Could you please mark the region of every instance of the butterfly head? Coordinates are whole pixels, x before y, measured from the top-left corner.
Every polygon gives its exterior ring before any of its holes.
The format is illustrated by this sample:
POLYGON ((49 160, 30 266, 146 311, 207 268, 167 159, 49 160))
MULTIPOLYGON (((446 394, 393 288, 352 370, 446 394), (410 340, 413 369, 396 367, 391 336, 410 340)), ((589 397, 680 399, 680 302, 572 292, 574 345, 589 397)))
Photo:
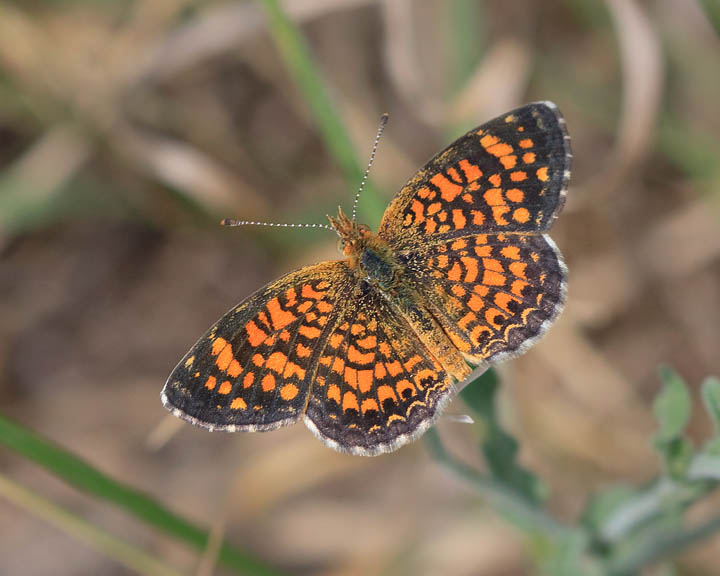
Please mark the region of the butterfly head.
POLYGON ((340 209, 339 210, 337 217, 328 216, 331 225, 337 233, 339 237, 339 246, 342 252, 352 260, 363 251, 367 243, 373 236, 369 227, 352 220, 340 209))

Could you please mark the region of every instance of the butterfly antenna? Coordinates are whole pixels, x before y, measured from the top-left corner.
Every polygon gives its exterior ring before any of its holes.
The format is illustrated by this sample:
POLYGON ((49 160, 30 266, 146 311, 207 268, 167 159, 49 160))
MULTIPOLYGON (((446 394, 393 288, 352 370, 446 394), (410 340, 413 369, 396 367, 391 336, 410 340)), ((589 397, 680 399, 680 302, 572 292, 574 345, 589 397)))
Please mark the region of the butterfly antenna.
POLYGON ((247 225, 258 226, 272 227, 295 228, 320 228, 335 231, 334 228, 327 224, 310 224, 278 223, 255 221, 244 221, 228 219, 224 219, 219 223, 223 226, 243 226, 247 225))
POLYGON ((369 161, 354 199, 352 214, 353 223, 356 219, 358 201, 366 183, 371 167, 373 163, 380 139, 389 119, 389 115, 386 113, 381 116, 377 132, 373 145, 369 161))

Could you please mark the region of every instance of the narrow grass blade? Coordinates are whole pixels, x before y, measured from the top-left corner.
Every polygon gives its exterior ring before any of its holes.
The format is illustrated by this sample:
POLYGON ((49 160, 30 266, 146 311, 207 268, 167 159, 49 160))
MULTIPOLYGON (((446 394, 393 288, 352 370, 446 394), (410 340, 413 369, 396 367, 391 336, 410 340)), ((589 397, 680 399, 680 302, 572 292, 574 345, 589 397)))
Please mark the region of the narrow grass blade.
MULTIPOLYGON (((316 66, 309 47, 297 26, 285 13, 277 0, 257 0, 264 8, 267 15, 271 34, 282 58, 291 74, 298 89, 308 106, 315 122, 319 128, 327 148, 341 167, 349 184, 354 187, 359 185, 363 174, 363 165, 357 162, 356 155, 347 131, 339 114, 326 89, 320 73, 316 66)), ((385 208, 386 202, 376 190, 368 182, 358 208, 362 218, 369 224, 378 224, 385 208)))
POLYGON ((60 530, 138 574, 150 576, 180 576, 180 572, 137 548, 107 533, 103 530, 16 483, 0 473, 0 495, 24 510, 47 522, 60 530))
MULTIPOLYGON (((186 520, 170 511, 158 502, 136 489, 115 481, 75 455, 27 430, 21 426, 0 416, 0 443, 24 457, 38 464, 73 487, 113 504, 162 532, 199 550, 204 549, 208 541, 208 531, 186 520)), ((220 550, 219 557, 220 563, 241 573, 253 576, 271 576, 279 573, 260 561, 224 542, 220 550)))

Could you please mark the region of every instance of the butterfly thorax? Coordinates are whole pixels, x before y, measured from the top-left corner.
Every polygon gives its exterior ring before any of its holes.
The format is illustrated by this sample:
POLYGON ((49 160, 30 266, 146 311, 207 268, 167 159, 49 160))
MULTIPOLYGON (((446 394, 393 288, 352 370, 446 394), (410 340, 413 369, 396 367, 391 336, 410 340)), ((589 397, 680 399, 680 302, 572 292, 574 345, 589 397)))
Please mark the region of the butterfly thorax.
POLYGON ((369 227, 351 220, 340 210, 337 218, 329 217, 331 223, 340 237, 342 250, 347 259, 350 267, 358 277, 376 285, 384 291, 392 290, 397 283, 401 273, 401 267, 397 261, 392 249, 385 240, 372 233, 369 227))

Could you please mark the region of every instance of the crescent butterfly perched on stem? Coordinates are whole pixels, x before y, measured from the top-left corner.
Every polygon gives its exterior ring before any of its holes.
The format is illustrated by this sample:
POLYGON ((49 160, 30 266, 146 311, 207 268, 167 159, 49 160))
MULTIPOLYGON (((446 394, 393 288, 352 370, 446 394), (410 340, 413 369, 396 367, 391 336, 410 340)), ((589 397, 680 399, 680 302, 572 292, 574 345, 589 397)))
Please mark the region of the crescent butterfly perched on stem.
MULTIPOLYGON (((339 451, 367 456, 392 451, 423 434, 454 395, 455 384, 465 379, 474 368, 521 354, 543 335, 562 310, 566 295, 566 269, 560 253, 547 233, 564 204, 572 159, 566 125, 555 104, 540 101, 519 108, 468 132, 430 160, 398 193, 386 210, 377 233, 341 212, 328 219, 343 243, 345 259, 304 267, 266 285, 223 316, 193 347, 172 372, 162 392, 162 403, 177 416, 209 430, 240 431, 271 430, 303 419, 319 439, 339 451)), ((387 116, 383 119, 371 160, 387 116)))

